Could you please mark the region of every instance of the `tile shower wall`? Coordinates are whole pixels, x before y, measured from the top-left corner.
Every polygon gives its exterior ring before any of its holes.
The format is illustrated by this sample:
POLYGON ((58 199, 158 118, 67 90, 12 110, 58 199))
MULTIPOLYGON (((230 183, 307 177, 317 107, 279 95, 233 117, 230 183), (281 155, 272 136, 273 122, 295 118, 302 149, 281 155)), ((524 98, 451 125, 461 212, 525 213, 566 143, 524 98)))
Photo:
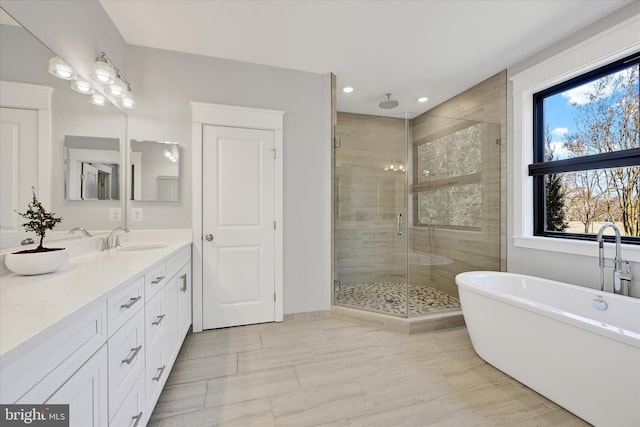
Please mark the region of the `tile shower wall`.
POLYGON ((336 149, 335 170, 335 237, 335 250, 337 278, 344 284, 392 281, 405 282, 406 238, 395 236, 395 215, 401 211, 406 218, 405 172, 386 170, 391 162, 406 162, 406 131, 404 119, 344 113, 338 113, 336 130, 341 146, 336 149))
POLYGON ((465 170, 461 174, 478 172, 480 176, 475 188, 480 194, 476 199, 468 194, 465 202, 457 205, 448 201, 446 190, 433 190, 439 197, 422 200, 423 210, 429 210, 430 216, 420 211, 420 201, 417 195, 409 195, 413 202, 412 214, 415 226, 410 230, 410 249, 415 252, 439 255, 438 261, 427 265, 410 264, 409 275, 411 283, 421 284, 441 290, 453 295, 458 295, 454 279, 458 273, 473 270, 500 270, 505 260, 504 244, 505 234, 506 187, 502 176, 506 166, 506 73, 501 72, 411 121, 414 165, 418 173, 410 178, 410 182, 415 181, 418 189, 422 183, 421 168, 433 169, 436 174, 429 179, 445 179, 460 171, 460 163, 477 166, 478 170, 465 170), (466 147, 456 142, 450 135, 471 128, 480 142, 477 147, 466 147), (443 222, 443 216, 449 216, 447 225, 457 225, 469 228, 442 228, 429 222, 443 222), (458 218, 451 218, 451 211, 457 209, 468 214, 458 218), (435 163, 428 155, 438 152, 435 163), (437 142, 450 142, 447 147, 437 142), (475 158, 468 158, 471 153, 475 158), (483 122, 476 125, 472 122, 483 122))

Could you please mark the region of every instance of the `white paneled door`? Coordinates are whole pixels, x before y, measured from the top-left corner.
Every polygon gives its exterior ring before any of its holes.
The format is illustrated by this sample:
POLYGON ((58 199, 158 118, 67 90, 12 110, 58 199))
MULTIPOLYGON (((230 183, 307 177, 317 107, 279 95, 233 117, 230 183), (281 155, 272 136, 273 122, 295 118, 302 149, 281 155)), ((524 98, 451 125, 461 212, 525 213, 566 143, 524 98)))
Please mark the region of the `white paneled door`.
POLYGON ((0 181, 3 185, 3 190, 0 194, 0 236, 2 247, 15 247, 20 246, 20 240, 30 236, 21 230, 20 224, 25 221, 14 211, 24 211, 32 197, 31 186, 38 192, 38 112, 33 110, 6 108, 0 108, 0 181))
POLYGON ((208 329, 265 322, 275 321, 275 159, 276 158, 274 131, 205 125, 203 129, 202 148, 202 229, 204 238, 202 243, 203 265, 203 329, 208 329))

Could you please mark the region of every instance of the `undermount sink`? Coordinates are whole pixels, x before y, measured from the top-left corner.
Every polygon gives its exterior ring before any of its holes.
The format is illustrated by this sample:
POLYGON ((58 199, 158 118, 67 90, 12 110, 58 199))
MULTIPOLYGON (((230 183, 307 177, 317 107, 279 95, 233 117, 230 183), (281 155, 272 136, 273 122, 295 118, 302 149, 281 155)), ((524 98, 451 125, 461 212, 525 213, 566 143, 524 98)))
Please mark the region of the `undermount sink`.
POLYGON ((136 252, 143 251, 160 249, 165 248, 169 246, 168 244, 158 243, 143 243, 137 244, 130 244, 118 248, 118 251, 123 252, 136 252))

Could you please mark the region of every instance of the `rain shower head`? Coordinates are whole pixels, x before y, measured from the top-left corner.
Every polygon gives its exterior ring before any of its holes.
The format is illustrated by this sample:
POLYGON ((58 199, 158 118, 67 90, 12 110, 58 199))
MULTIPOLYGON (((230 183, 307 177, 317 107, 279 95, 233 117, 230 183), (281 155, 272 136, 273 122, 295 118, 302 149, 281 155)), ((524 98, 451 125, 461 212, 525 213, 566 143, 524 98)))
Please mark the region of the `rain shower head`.
POLYGON ((399 104, 397 100, 392 100, 390 99, 391 93, 386 93, 387 99, 386 101, 383 101, 379 103, 379 107, 382 109, 391 109, 397 107, 399 104))

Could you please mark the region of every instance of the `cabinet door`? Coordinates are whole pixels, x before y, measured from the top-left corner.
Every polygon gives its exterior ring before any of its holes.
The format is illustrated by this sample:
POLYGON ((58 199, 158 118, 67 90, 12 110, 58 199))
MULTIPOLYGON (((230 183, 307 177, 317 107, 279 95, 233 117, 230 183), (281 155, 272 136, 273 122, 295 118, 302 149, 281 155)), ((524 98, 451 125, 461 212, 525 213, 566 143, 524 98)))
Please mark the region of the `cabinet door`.
POLYGON ((191 308, 192 310, 191 283, 191 262, 181 269, 177 276, 179 281, 178 288, 178 340, 180 344, 188 331, 192 321, 191 308))
POLYGON ((107 348, 104 346, 83 365, 60 387, 52 393, 44 388, 33 390, 18 403, 32 404, 36 402, 46 404, 69 404, 70 427, 107 427, 108 423, 107 400, 108 391, 107 378, 107 348))
POLYGON ((153 412, 156 403, 161 393, 168 376, 171 368, 170 359, 164 349, 156 349, 147 362, 145 374, 146 382, 145 390, 146 402, 146 413, 150 416, 153 412))
POLYGON ((147 349, 147 358, 151 357, 153 349, 164 346, 166 341, 167 330, 171 328, 170 323, 175 321, 172 319, 173 311, 168 305, 168 303, 164 289, 151 298, 145 305, 145 337, 147 349))

